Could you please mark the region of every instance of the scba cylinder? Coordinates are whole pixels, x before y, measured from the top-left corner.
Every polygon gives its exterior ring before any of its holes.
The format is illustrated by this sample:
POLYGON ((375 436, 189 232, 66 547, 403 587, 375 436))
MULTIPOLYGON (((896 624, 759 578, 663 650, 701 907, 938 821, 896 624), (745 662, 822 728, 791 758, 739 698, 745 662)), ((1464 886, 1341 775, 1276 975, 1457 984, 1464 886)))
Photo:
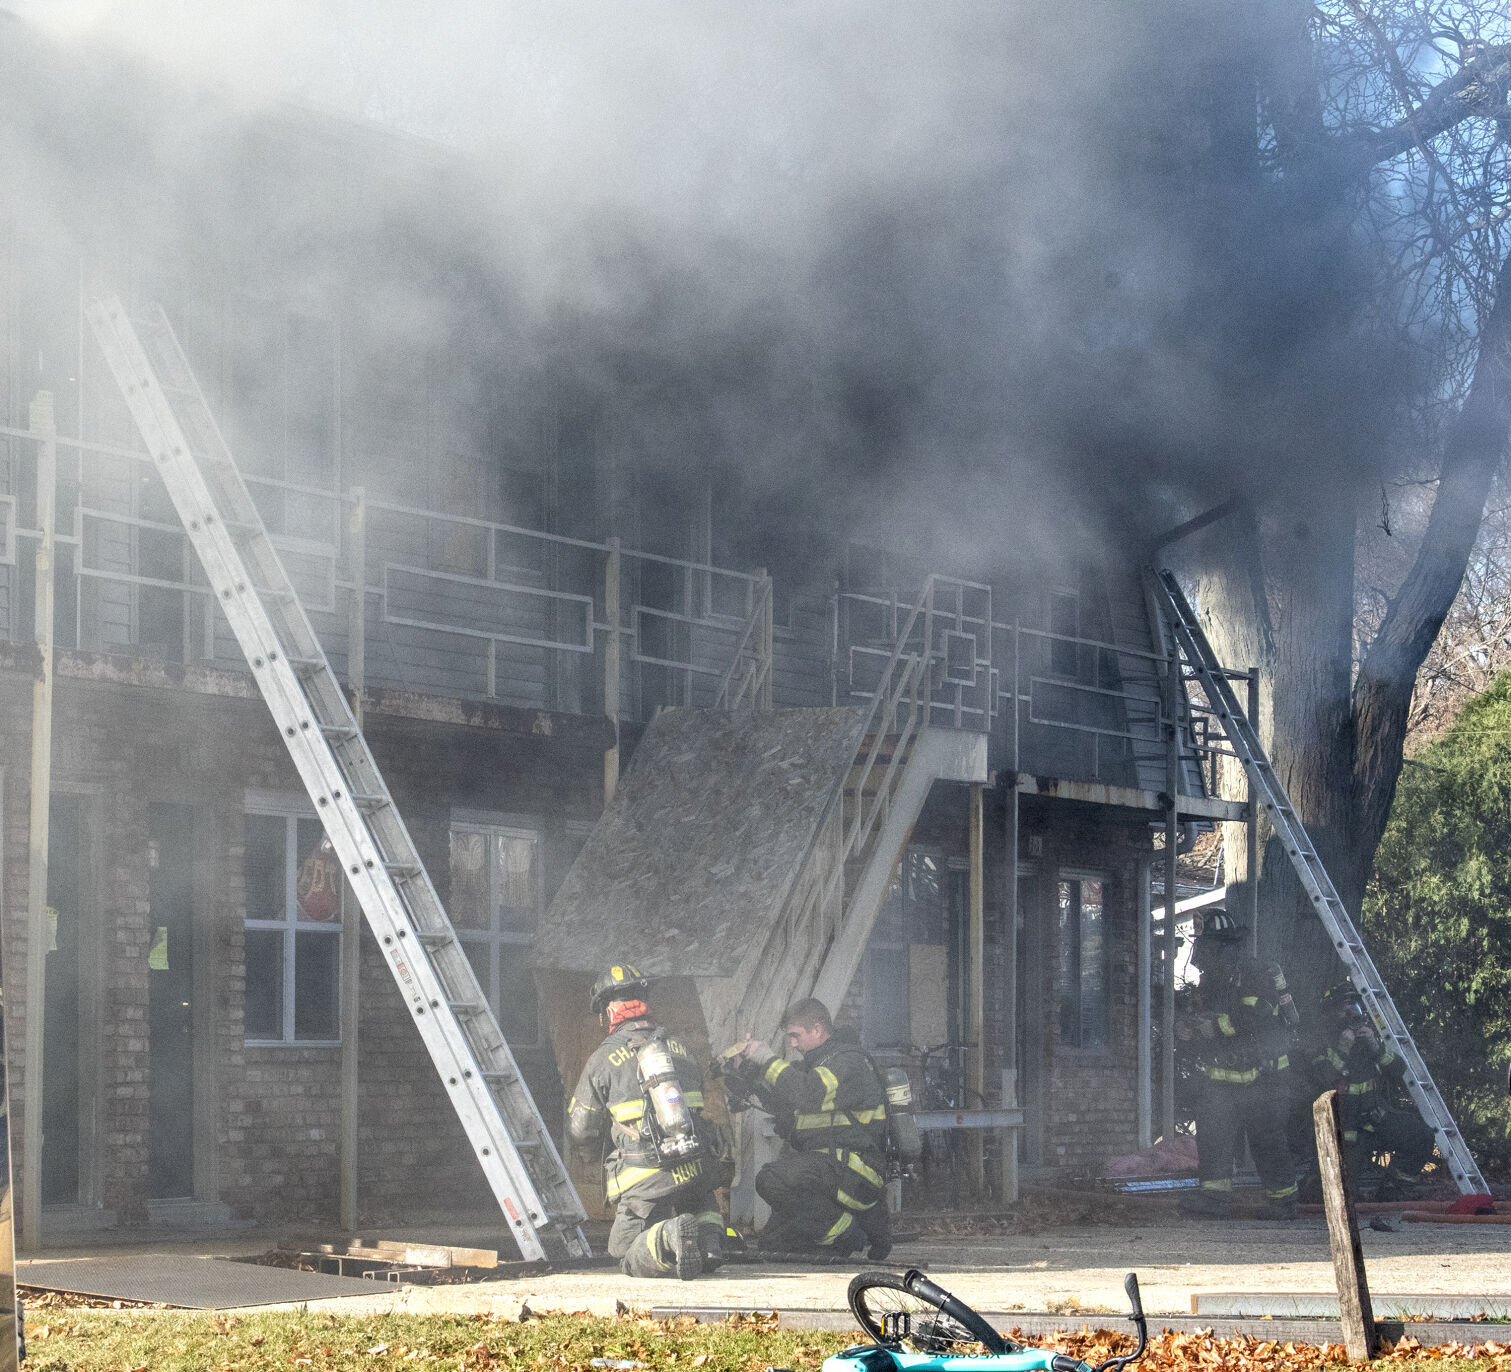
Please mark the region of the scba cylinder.
POLYGON ((700 1146, 694 1119, 683 1098, 674 1056, 659 1033, 641 1047, 637 1055, 637 1065, 643 1090, 651 1107, 654 1133, 658 1151, 663 1158, 680 1158, 696 1153, 700 1146))
POLYGON ((910 1081, 904 1068, 893 1067, 885 1070, 883 1075, 887 1101, 887 1128, 889 1139, 900 1161, 906 1164, 916 1162, 922 1155, 922 1141, 916 1122, 911 1112, 912 1096, 910 1081))

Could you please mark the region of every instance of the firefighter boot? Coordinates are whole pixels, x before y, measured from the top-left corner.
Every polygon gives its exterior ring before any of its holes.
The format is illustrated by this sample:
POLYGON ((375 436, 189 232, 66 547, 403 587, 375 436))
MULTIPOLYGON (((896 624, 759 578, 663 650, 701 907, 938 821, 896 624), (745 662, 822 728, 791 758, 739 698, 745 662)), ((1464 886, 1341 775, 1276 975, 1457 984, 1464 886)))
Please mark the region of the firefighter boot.
POLYGON ((1225 1218, 1229 1215, 1231 1194, 1229 1190, 1206 1187, 1202 1187, 1196 1191, 1183 1193, 1179 1198, 1178 1207, 1182 1213, 1201 1218, 1225 1218))
POLYGON ((662 1230, 661 1238, 669 1249, 677 1278, 690 1281, 703 1271, 703 1252, 697 1214, 686 1213, 666 1222, 662 1230))
POLYGON ((1267 1221, 1290 1222, 1298 1218, 1298 1205, 1295 1193, 1269 1199, 1261 1217, 1267 1221))

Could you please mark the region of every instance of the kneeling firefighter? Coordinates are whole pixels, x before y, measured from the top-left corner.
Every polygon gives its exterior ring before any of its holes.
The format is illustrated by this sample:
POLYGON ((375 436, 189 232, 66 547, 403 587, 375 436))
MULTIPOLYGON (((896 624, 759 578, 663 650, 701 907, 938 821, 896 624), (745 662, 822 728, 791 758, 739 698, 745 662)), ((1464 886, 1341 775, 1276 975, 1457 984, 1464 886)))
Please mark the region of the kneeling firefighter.
POLYGON ((722 1263, 724 1222, 715 1197, 717 1178, 709 1132, 702 1120, 703 1080, 696 1060, 677 1039, 655 1024, 646 1003, 649 980, 626 962, 608 968, 593 986, 590 1005, 609 1033, 584 1066, 569 1106, 568 1134, 578 1148, 603 1142, 606 1199, 617 1208, 607 1247, 629 1276, 691 1278, 722 1263))
POLYGON ((758 1239, 765 1250, 852 1252, 869 1243, 868 1258, 881 1261, 891 1249, 890 1218, 884 1194, 888 1119, 886 1088, 875 1066, 848 1030, 836 1029, 823 1002, 811 998, 793 1004, 782 1018, 787 1044, 801 1056, 795 1061, 780 1060, 766 1045, 750 1039, 722 1059, 738 1093, 772 1114, 785 1145, 777 1159, 761 1168, 755 1179, 755 1190, 771 1208, 771 1217, 758 1239))

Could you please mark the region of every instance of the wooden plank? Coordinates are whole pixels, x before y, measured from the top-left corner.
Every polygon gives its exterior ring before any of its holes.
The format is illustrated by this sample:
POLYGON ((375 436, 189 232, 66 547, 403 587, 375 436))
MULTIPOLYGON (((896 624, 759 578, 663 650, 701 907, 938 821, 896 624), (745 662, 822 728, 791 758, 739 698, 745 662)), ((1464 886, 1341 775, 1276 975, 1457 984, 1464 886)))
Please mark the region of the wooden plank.
POLYGON ((1378 1343, 1362 1253, 1357 1218, 1349 1188, 1347 1161, 1344 1153, 1337 1091, 1331 1090, 1316 1098, 1313 1107, 1314 1128, 1346 1351, 1351 1362, 1367 1362, 1377 1354, 1378 1343))

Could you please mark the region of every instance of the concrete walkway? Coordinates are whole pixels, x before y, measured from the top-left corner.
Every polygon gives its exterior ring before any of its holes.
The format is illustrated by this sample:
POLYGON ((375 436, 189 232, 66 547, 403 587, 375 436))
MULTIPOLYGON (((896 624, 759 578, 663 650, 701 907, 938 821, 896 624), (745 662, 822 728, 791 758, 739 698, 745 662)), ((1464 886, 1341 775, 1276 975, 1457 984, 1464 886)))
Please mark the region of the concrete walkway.
MULTIPOLYGON (((1129 1225, 1050 1228, 1024 1235, 1003 1234, 899 1243, 884 1264, 869 1264, 863 1257, 837 1266, 737 1262, 692 1282, 634 1280, 602 1258, 581 1269, 524 1274, 503 1268, 498 1279, 457 1285, 415 1286, 330 1301, 332 1310, 385 1309, 518 1312, 523 1303, 535 1311, 583 1311, 597 1314, 670 1307, 831 1312, 844 1310, 847 1281, 862 1267, 924 1267, 967 1301, 985 1312, 1038 1311, 1069 1317, 1124 1314, 1123 1275, 1136 1270, 1150 1315, 1190 1315, 1194 1294, 1222 1292, 1333 1293, 1335 1288, 1326 1227, 1320 1217, 1282 1226, 1255 1220, 1199 1221, 1181 1218, 1171 1209, 1151 1210, 1129 1225)), ((1511 1227, 1409 1223, 1395 1233, 1364 1229, 1361 1239, 1372 1291, 1493 1296, 1493 1314, 1511 1297, 1511 1227)), ((145 1262, 153 1252, 244 1257, 273 1247, 277 1234, 145 1237, 139 1243, 49 1249, 46 1258, 129 1253, 145 1262)), ((453 1226, 418 1226, 366 1231, 371 1237, 491 1247, 485 1232, 453 1226)))

